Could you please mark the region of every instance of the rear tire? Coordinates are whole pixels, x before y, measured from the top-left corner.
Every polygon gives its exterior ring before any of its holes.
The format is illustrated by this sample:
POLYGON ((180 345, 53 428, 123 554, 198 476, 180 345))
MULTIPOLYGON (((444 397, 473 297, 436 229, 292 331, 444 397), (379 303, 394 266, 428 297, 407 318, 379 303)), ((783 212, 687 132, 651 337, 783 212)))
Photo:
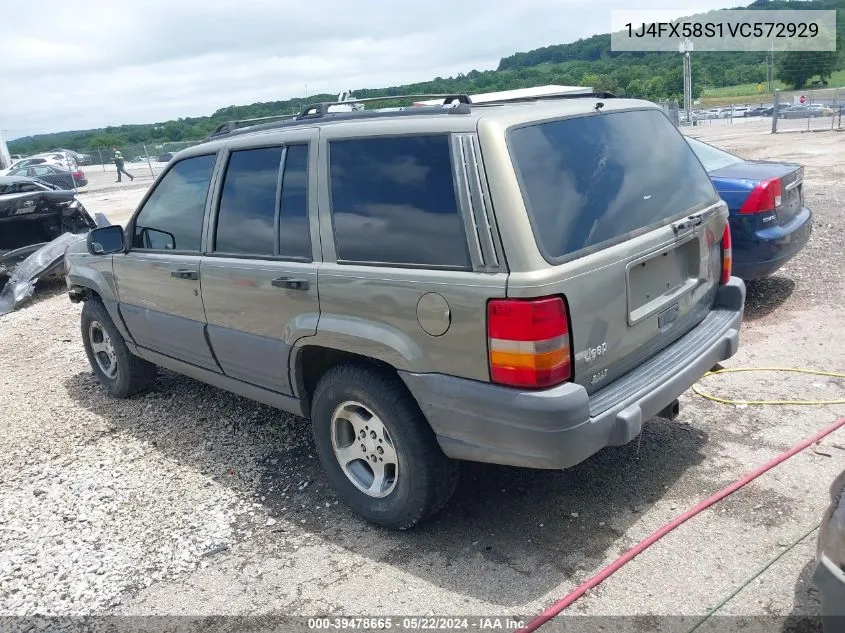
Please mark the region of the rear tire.
POLYGON ((312 422, 315 443, 320 460, 331 484, 343 501, 354 511, 373 523, 396 530, 408 529, 441 509, 453 494, 458 480, 458 463, 446 457, 437 443, 435 435, 416 402, 399 378, 387 371, 363 364, 352 363, 337 366, 326 372, 316 387, 312 403, 312 422))
POLYGON ((86 301, 83 306, 81 320, 81 329, 84 347, 90 364, 99 381, 110 394, 118 398, 127 398, 152 386, 156 373, 156 366, 130 352, 102 302, 95 297, 86 301))

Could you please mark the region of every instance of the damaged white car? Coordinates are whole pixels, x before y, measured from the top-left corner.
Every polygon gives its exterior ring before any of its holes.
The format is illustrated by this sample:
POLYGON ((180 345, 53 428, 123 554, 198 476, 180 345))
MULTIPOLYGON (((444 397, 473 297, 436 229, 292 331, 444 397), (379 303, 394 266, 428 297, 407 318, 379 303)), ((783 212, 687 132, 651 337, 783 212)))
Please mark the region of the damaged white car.
POLYGON ((23 177, 0 177, 0 295, 0 314, 13 310, 30 296, 38 279, 62 273, 62 261, 67 245, 84 238, 91 229, 109 223, 100 213, 95 220, 77 198, 74 190, 62 190, 40 180, 23 177))

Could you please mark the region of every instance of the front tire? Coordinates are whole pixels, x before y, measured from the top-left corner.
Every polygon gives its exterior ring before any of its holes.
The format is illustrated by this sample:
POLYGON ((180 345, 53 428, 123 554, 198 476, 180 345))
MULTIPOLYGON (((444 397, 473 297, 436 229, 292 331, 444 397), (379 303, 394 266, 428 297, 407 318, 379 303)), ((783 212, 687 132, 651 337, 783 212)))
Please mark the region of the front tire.
POLYGON ((100 383, 107 389, 110 394, 118 398, 126 398, 152 386, 156 372, 156 366, 130 352, 102 302, 98 299, 93 298, 86 301, 83 306, 81 320, 81 330, 84 347, 90 364, 100 383))
POLYGON ((393 529, 404 530, 435 513, 447 503, 457 485, 458 465, 443 454, 429 425, 416 402, 399 379, 389 372, 363 364, 352 363, 333 367, 319 380, 312 402, 312 419, 314 438, 320 460, 334 489, 351 509, 373 523, 393 529))

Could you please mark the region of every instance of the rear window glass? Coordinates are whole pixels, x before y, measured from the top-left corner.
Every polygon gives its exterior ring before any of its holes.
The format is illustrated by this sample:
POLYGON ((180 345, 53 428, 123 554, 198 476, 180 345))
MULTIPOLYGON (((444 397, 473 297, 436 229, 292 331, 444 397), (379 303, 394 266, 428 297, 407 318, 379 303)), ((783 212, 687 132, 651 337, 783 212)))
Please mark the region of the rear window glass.
POLYGON ((332 141, 330 147, 331 205, 338 259, 349 262, 378 263, 469 268, 469 259, 467 246, 454 188, 448 135, 385 137, 332 141))
POLYGON ((593 250, 628 238, 690 211, 717 202, 718 197, 706 173, 683 137, 660 111, 642 110, 600 114, 536 124, 514 129, 509 134, 509 146, 538 245, 548 260, 560 260, 585 249, 593 250))
POLYGON ((231 154, 222 190, 217 223, 215 251, 225 253, 261 255, 274 255, 274 224, 276 205, 276 196, 282 147, 236 151, 231 154))
POLYGON ((692 138, 687 137, 686 139, 706 170, 709 172, 743 162, 743 160, 736 156, 705 143, 692 138))

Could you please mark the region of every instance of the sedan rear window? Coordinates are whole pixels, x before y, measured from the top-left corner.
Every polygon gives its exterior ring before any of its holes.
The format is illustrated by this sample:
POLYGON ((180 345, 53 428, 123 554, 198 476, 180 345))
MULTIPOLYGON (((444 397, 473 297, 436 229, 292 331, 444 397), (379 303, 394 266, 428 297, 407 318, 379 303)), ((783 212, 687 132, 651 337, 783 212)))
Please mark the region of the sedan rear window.
POLYGON ((624 240, 718 201, 718 196, 705 171, 682 136, 662 112, 654 109, 595 114, 515 128, 509 132, 508 143, 538 245, 545 258, 554 263, 624 240))
POLYGON ((692 138, 686 137, 688 143, 695 153, 708 173, 726 167, 744 162, 743 160, 736 156, 705 143, 692 138))

